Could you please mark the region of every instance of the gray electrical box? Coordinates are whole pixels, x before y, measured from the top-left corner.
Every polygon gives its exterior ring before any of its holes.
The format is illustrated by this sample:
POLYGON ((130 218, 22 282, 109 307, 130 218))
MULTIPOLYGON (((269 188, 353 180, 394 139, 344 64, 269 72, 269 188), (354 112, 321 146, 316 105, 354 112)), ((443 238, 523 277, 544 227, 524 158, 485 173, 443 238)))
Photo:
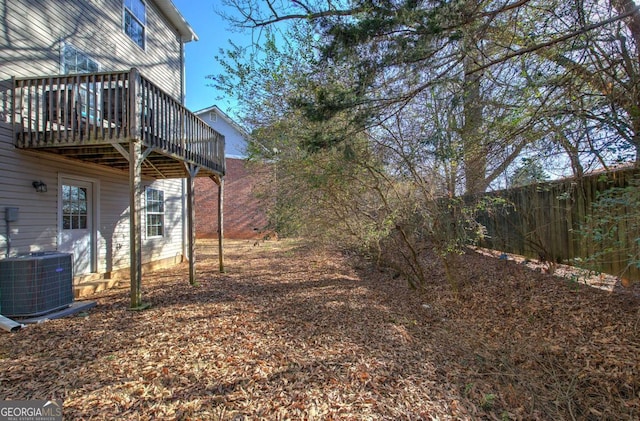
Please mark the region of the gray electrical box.
POLYGON ((15 207, 6 207, 5 210, 5 221, 8 222, 16 222, 18 219, 19 212, 19 208, 15 207))

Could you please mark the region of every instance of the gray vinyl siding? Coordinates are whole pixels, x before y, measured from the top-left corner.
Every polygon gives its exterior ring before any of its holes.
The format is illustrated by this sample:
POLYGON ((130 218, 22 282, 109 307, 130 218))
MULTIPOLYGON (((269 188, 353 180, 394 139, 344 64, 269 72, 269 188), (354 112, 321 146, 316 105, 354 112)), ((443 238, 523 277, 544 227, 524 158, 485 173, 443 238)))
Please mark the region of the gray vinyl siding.
MULTIPOLYGON (((0 143, 0 259, 5 256, 7 249, 6 223, 4 219, 4 208, 9 207, 19 207, 19 220, 11 224, 11 256, 33 252, 57 250, 59 176, 95 180, 98 207, 96 224, 97 236, 97 272, 102 273, 129 267, 129 191, 128 173, 88 164, 52 155, 20 151, 8 146, 8 142, 4 141, 0 143), (46 193, 37 193, 30 183, 36 180, 43 180, 49 189, 46 193)), ((145 185, 150 185, 165 192, 165 237, 147 239, 145 235, 143 211, 143 263, 182 255, 182 179, 169 180, 145 180, 145 185)), ((6 124, 0 124, 0 139, 6 140, 11 133, 6 124)))
MULTIPOLYGON (((151 183, 144 183, 145 185, 164 192, 165 203, 165 215, 164 219, 165 227, 165 234, 161 237, 154 237, 148 238, 146 234, 146 213, 142 211, 142 233, 143 245, 142 249, 143 257, 143 261, 151 261, 169 257, 174 257, 182 254, 182 250, 176 247, 174 238, 181 238, 183 230, 182 215, 183 198, 182 189, 182 181, 173 179, 171 180, 156 180, 151 183)), ((142 201, 144 207, 145 200, 142 201)))
MULTIPOLYGON (((26 155, 20 160, 15 159, 16 152, 10 148, 6 141, 1 141, 0 149, 0 257, 5 257, 7 246, 7 227, 4 216, 5 207, 19 207, 19 221, 10 223, 10 236, 12 240, 12 256, 18 251, 24 253, 48 250, 55 250, 57 230, 56 221, 57 199, 55 195, 42 194, 38 195, 30 184, 34 181, 41 179, 46 180, 55 175, 55 171, 41 164, 31 156, 26 155), (53 213, 47 211, 52 209, 53 213)), ((0 140, 11 139, 11 133, 10 126, 0 123, 0 140)))
MULTIPOLYGON (((136 66, 143 75, 178 100, 181 89, 181 73, 180 40, 176 31, 158 11, 152 1, 147 1, 146 49, 142 49, 123 32, 122 23, 123 13, 122 0, 8 0, 0 2, 0 52, 0 131, 0 259, 7 253, 7 225, 4 219, 4 208, 19 207, 19 220, 10 224, 11 255, 42 251, 52 251, 58 248, 58 209, 59 181, 62 176, 93 180, 97 197, 96 226, 96 252, 97 272, 102 273, 129 267, 129 186, 128 173, 63 158, 59 156, 15 149, 12 127, 8 119, 10 102, 7 85, 11 77, 45 76, 61 74, 61 42, 68 42, 101 64, 101 71, 127 70, 136 66), (47 193, 37 193, 31 183, 37 180, 43 180, 48 187, 47 193)), ((182 254, 182 180, 143 181, 165 191, 165 237, 146 239, 143 213, 143 263, 160 259, 177 257, 182 254)))
POLYGON ((125 34, 122 28, 123 12, 122 0, 59 0, 53 1, 7 0, 0 3, 0 13, 4 18, 0 23, 0 52, 0 81, 13 77, 55 75, 61 73, 60 60, 62 42, 67 42, 90 56, 101 65, 101 71, 120 71, 136 67, 145 76, 175 98, 179 100, 181 89, 180 36, 151 1, 146 2, 147 8, 146 45, 144 51, 125 34))

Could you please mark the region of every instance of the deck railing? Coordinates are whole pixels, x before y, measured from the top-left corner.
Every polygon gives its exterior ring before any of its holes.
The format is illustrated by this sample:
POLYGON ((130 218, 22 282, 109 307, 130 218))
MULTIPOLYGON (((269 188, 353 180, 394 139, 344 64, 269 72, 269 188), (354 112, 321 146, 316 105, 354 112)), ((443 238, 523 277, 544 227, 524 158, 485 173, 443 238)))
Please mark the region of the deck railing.
POLYGON ((113 143, 124 143, 132 139, 141 140, 143 145, 194 164, 216 169, 224 169, 224 137, 217 132, 172 97, 143 77, 136 69, 124 72, 111 72, 28 78, 15 78, 13 83, 12 112, 17 147, 22 148, 35 148, 113 143))

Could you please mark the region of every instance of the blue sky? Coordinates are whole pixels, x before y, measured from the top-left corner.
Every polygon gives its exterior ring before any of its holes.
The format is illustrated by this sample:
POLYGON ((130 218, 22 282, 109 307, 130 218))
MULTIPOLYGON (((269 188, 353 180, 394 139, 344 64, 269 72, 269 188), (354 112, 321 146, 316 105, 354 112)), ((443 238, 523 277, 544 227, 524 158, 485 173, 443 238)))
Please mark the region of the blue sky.
POLYGON ((221 67, 214 58, 219 52, 220 48, 229 48, 229 38, 243 45, 250 42, 250 37, 229 30, 229 24, 222 19, 215 11, 221 7, 218 0, 172 0, 174 4, 194 30, 200 40, 186 44, 186 105, 190 110, 195 111, 215 105, 219 107, 233 118, 235 114, 235 102, 228 99, 216 100, 223 94, 210 86, 211 81, 205 77, 221 71, 221 67))

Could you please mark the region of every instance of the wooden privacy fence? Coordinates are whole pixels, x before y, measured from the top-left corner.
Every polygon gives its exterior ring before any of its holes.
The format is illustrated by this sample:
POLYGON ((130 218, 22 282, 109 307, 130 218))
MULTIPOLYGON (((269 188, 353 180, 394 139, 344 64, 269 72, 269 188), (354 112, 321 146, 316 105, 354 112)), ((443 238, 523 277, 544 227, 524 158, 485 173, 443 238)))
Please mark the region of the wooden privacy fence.
POLYGON ((637 218, 640 213, 638 200, 631 205, 623 201, 609 201, 615 205, 607 209, 609 222, 607 228, 608 238, 596 241, 593 235, 587 235, 589 228, 594 226, 594 220, 601 220, 602 215, 593 211, 600 197, 612 188, 638 188, 630 180, 640 178, 640 169, 629 168, 620 170, 586 176, 581 179, 568 179, 487 193, 479 197, 499 204, 479 213, 477 221, 486 227, 486 237, 481 241, 480 246, 552 262, 573 264, 580 261, 600 271, 634 279, 640 279, 640 270, 631 262, 638 259, 640 236, 637 218))

